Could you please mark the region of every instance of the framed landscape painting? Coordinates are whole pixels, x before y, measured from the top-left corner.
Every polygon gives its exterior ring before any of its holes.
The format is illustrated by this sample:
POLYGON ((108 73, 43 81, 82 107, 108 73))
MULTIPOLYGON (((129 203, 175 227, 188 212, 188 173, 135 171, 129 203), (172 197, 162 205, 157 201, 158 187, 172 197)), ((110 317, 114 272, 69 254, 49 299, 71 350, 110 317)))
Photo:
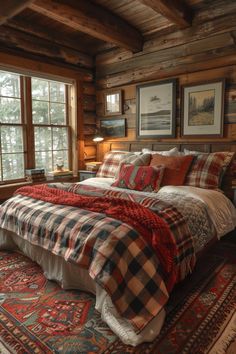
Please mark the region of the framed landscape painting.
POLYGON ((125 130, 126 126, 125 122, 125 118, 118 119, 114 118, 115 119, 108 119, 100 120, 100 131, 103 137, 111 138, 116 137, 125 137, 125 130))
POLYGON ((137 86, 137 138, 156 138, 175 137, 176 93, 176 79, 168 80, 159 82, 146 84, 137 86))
POLYGON ((210 137, 221 137, 223 133, 224 99, 224 92, 225 82, 224 78, 219 80, 201 84, 184 86, 182 92, 182 121, 181 128, 182 136, 193 137, 199 136, 210 137))

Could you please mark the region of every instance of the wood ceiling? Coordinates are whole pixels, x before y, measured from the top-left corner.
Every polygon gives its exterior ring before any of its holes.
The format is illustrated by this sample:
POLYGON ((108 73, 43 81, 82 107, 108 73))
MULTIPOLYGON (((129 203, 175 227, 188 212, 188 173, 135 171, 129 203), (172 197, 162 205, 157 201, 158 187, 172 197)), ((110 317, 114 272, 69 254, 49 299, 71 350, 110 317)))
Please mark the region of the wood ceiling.
POLYGON ((9 51, 25 56, 37 57, 50 62, 56 62, 74 67, 80 67, 90 69, 94 68, 94 55, 115 47, 125 48, 134 53, 141 51, 146 40, 161 33, 191 27, 192 22, 197 14, 209 5, 223 0, 121 0, 37 0, 6 0, 1 4, 0 13, 0 51, 9 51))

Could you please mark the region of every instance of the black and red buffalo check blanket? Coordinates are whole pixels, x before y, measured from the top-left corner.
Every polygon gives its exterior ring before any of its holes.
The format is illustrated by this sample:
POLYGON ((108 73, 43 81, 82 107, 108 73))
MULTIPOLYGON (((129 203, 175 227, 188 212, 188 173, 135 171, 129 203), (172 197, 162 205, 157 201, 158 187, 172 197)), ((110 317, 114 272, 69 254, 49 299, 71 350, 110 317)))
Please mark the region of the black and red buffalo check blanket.
POLYGON ((128 198, 124 193, 97 188, 92 190, 86 185, 59 185, 50 187, 46 185, 34 186, 20 188, 13 197, 4 203, 0 209, 0 227, 13 232, 35 245, 40 246, 56 255, 62 256, 66 261, 75 263, 82 267, 87 269, 91 277, 103 288, 107 291, 120 314, 131 322, 137 332, 143 329, 152 318, 158 314, 168 300, 169 292, 173 287, 175 282, 182 280, 193 268, 195 263, 195 257, 192 239, 184 218, 177 209, 169 204, 144 194, 136 195, 128 194, 128 198))

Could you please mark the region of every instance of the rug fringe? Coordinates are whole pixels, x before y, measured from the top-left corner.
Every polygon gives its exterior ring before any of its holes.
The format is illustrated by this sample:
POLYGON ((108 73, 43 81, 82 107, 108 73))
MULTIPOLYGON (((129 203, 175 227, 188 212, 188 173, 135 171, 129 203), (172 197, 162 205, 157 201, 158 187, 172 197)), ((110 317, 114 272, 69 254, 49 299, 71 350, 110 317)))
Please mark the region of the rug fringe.
POLYGON ((11 354, 11 352, 7 350, 5 346, 3 346, 3 345, 0 341, 0 354, 11 354))
POLYGON ((234 314, 227 326, 225 331, 223 332, 221 336, 215 344, 213 348, 210 350, 209 354, 224 354, 228 351, 227 350, 233 341, 236 340, 236 313, 234 313, 234 314), (226 330, 226 334, 225 332, 226 330))

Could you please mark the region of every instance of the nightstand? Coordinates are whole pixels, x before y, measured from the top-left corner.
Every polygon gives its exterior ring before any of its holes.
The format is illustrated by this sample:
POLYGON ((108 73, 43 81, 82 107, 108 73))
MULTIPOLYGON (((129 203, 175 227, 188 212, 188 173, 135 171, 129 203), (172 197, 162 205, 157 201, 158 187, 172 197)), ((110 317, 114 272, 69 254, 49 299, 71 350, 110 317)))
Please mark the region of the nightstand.
POLYGON ((90 178, 96 177, 97 171, 92 171, 82 170, 77 171, 79 172, 79 181, 82 181, 87 179, 90 178))

